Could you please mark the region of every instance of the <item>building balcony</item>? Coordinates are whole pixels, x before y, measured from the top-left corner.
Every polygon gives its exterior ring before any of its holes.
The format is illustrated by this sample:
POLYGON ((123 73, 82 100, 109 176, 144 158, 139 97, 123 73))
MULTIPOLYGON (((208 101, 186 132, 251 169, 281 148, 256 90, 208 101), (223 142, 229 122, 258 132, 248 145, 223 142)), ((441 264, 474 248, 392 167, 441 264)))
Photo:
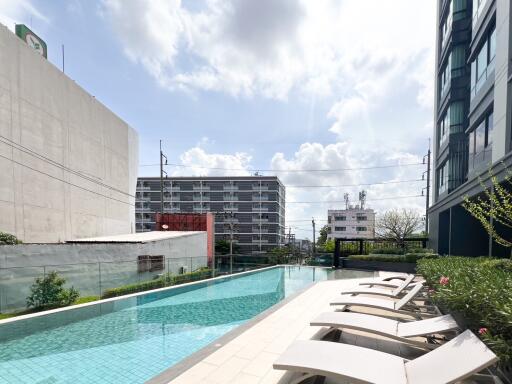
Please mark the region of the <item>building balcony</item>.
POLYGON ((269 211, 268 207, 253 207, 252 210, 254 212, 267 212, 269 211))
POLYGON ((223 191, 239 191, 238 186, 224 186, 223 189, 223 191))
POLYGON ((257 201, 266 202, 270 201, 269 198, 270 197, 264 196, 253 196, 253 201, 257 201))

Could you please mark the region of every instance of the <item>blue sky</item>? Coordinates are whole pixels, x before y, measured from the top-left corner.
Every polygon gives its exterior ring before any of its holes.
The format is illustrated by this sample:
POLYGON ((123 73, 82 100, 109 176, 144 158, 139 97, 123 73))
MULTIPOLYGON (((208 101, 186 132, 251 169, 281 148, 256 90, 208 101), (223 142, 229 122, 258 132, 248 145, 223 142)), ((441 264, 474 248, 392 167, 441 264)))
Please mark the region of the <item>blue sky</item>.
MULTIPOLYGON (((362 167, 392 164, 420 163, 432 134, 434 85, 433 65, 435 34, 435 2, 422 0, 257 0, 171 0, 107 0, 101 1, 81 0, 0 0, 0 21, 12 29, 14 22, 26 23, 48 43, 50 62, 61 67, 61 44, 65 45, 67 74, 139 132, 140 164, 158 163, 158 140, 162 139, 170 162, 190 166, 289 170, 362 167)), ((424 169, 416 165, 384 169, 330 173, 277 172, 287 186, 287 220, 326 218, 326 209, 340 204, 293 204, 292 201, 316 201, 341 200, 346 191, 355 199, 361 187, 303 189, 290 187, 294 185, 346 185, 419 179, 424 169)), ((425 184, 412 182, 367 186, 369 205, 380 212, 395 207, 423 209, 423 198, 379 200, 383 197, 418 195, 425 184)), ((213 171, 202 168, 170 168, 169 175, 232 174, 232 171, 213 171)), ((140 167, 139 175, 157 175, 158 167, 140 167)))

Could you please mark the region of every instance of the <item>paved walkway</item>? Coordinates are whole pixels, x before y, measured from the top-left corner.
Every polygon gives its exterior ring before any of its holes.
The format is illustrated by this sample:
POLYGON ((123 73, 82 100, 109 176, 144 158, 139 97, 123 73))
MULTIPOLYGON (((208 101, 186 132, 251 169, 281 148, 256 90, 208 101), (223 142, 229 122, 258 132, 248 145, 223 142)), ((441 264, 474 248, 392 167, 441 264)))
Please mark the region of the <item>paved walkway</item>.
MULTIPOLYGON (((325 329, 321 327, 311 327, 308 322, 319 313, 334 310, 328 303, 342 290, 353 286, 366 279, 324 281, 316 284, 250 328, 234 339, 230 341, 173 380, 172 384, 221 383, 234 383, 238 384, 261 383, 286 383, 290 378, 290 373, 274 370, 271 365, 278 357, 295 340, 317 338, 325 329)), ((401 355, 406 355, 410 358, 415 352, 402 344, 385 340, 366 337, 357 332, 348 332, 343 332, 342 340, 357 345, 366 346, 401 355)))

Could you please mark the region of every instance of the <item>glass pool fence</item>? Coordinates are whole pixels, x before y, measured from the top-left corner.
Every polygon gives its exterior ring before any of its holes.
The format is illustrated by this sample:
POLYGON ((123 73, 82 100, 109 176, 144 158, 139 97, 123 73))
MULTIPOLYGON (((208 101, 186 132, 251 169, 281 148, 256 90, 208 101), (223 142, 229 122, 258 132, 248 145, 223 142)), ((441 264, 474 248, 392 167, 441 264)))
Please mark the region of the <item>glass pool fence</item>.
POLYGON ((160 279, 163 283, 162 286, 167 286, 205 279, 216 276, 242 272, 278 264, 304 264, 303 258, 296 256, 279 256, 263 254, 264 255, 217 255, 214 260, 215 268, 208 264, 208 257, 185 257, 179 258, 155 257, 139 258, 135 260, 96 262, 0 268, 0 313, 9 313, 26 309, 26 300, 30 293, 30 289, 37 278, 43 278, 52 272, 56 272, 61 277, 67 280, 64 287, 68 288, 72 286, 77 290, 82 298, 93 296, 97 298, 108 297, 110 290, 134 284, 156 281, 160 279))

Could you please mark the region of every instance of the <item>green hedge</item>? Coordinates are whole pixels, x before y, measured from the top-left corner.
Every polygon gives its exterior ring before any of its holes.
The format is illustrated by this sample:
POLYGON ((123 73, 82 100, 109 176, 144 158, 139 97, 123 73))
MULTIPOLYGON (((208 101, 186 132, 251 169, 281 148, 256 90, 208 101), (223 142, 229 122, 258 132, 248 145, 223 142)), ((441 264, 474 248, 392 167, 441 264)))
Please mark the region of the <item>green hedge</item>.
POLYGON ((441 257, 435 260, 425 259, 418 261, 417 271, 423 275, 431 289, 431 296, 433 301, 442 308, 448 311, 461 314, 467 322, 467 326, 477 333, 501 359, 501 364, 509 366, 512 362, 512 261, 507 259, 452 257, 441 257))
POLYGON ((157 279, 126 285, 120 287, 108 289, 104 291, 101 297, 103 299, 125 295, 154 289, 162 288, 168 286, 177 285, 189 282, 212 278, 212 269, 204 268, 190 273, 178 275, 173 275, 167 274, 157 279))
POLYGON ((371 254, 380 255, 384 255, 388 254, 393 255, 401 255, 405 253, 404 249, 403 248, 393 247, 384 247, 378 248, 378 247, 371 250, 371 254))
POLYGON ((435 252, 431 249, 427 248, 419 248, 415 247, 407 248, 409 247, 404 248, 396 247, 377 247, 371 250, 370 254, 375 255, 383 255, 387 254, 394 255, 401 255, 409 253, 425 253, 432 254, 435 252))
POLYGON ((419 259, 428 258, 435 258, 440 257, 436 254, 420 253, 408 253, 403 255, 381 254, 359 255, 352 255, 347 258, 354 260, 370 261, 387 262, 393 262, 416 263, 419 259))

